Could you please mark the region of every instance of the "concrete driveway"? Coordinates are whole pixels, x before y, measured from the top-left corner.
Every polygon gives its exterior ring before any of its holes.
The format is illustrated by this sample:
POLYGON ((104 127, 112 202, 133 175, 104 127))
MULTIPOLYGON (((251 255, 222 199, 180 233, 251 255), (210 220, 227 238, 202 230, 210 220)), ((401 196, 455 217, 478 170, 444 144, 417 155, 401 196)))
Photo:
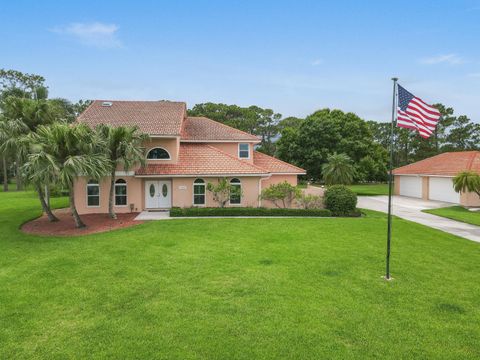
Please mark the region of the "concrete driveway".
MULTIPOLYGON (((430 201, 400 196, 393 196, 392 209, 393 214, 401 218, 434 228, 448 233, 462 237, 476 242, 480 242, 480 227, 452 220, 445 218, 422 212, 425 209, 430 209, 451 206, 454 204, 435 201, 430 201)), ((387 213, 388 207, 388 196, 360 196, 358 199, 358 207, 361 208, 379 211, 387 213)))

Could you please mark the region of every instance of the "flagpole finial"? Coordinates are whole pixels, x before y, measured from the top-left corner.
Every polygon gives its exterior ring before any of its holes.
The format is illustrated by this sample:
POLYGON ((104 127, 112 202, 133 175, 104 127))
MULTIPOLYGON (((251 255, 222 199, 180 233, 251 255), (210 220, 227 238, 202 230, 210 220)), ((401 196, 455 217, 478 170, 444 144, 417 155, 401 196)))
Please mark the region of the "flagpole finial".
POLYGON ((392 80, 393 81, 395 82, 399 80, 398 79, 397 77, 393 77, 392 80))

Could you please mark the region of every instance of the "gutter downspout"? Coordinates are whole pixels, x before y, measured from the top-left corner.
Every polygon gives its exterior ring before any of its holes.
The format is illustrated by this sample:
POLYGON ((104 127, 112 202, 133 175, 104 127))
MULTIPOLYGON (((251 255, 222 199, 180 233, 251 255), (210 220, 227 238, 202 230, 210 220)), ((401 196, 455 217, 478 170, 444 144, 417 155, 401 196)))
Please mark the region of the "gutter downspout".
POLYGON ((259 203, 259 207, 262 207, 262 199, 260 198, 262 187, 262 181, 267 179, 271 178, 272 174, 271 174, 266 177, 260 177, 258 185, 258 189, 259 203))

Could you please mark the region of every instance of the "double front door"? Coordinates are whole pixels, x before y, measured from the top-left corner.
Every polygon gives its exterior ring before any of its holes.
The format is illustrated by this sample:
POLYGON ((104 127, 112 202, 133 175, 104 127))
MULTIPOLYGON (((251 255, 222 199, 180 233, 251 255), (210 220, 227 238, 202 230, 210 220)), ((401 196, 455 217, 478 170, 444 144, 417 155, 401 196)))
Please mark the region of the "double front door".
POLYGON ((167 208, 171 207, 171 180, 145 180, 145 200, 146 208, 150 209, 167 208))

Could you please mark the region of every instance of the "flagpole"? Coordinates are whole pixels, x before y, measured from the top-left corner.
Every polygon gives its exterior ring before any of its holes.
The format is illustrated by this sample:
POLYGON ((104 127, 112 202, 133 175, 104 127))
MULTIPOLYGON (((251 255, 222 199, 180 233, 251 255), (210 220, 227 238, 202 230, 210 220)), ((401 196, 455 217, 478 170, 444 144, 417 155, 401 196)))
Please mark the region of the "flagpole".
POLYGON ((392 111, 392 115, 390 137, 390 153, 389 174, 389 178, 388 207, 388 214, 387 237, 387 241, 386 264, 386 271, 385 280, 391 280, 390 273, 390 263, 391 241, 391 226, 392 194, 393 172, 393 160, 394 146, 393 142, 394 138, 394 132, 396 109, 396 94, 397 84, 398 78, 392 78, 393 84, 393 94, 392 111))

